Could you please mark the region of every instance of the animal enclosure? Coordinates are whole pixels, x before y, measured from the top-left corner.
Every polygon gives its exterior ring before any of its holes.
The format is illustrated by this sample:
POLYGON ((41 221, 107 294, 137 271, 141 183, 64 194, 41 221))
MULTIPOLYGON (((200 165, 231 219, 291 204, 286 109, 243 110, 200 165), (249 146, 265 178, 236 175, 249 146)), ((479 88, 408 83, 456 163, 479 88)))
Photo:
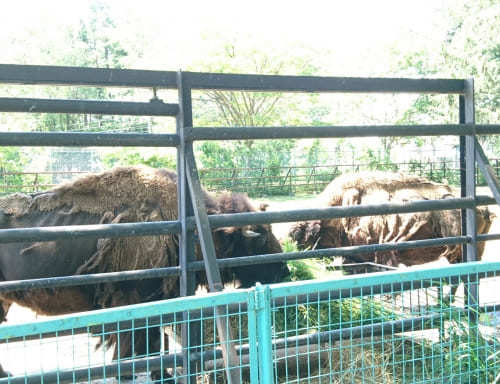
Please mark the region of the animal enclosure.
MULTIPOLYGON (((463 244, 464 262, 477 261, 477 242, 500 238, 495 234, 476 234, 476 206, 500 203, 499 183, 475 135, 500 134, 500 126, 474 124, 473 80, 445 79, 379 79, 247 75, 108 69, 0 65, 0 83, 172 89, 178 90, 178 103, 165 103, 155 97, 149 102, 0 98, 0 112, 108 114, 175 117, 178 131, 174 134, 0 132, 0 146, 133 146, 177 148, 177 220, 91 225, 1 229, 0 243, 43 242, 68 239, 177 235, 179 265, 146 270, 116 271, 0 282, 0 299, 13 292, 107 284, 123 284, 132 280, 180 278, 180 296, 194 295, 198 271, 205 271, 211 292, 222 290, 221 269, 260 266, 297 259, 355 255, 359 253, 463 244), (225 140, 391 136, 426 136, 430 135, 460 135, 462 198, 417 201, 404 204, 365 205, 279 212, 248 212, 208 216, 193 150, 193 140, 225 140), (459 95, 460 124, 413 126, 193 127, 192 91, 209 89, 225 91, 375 93, 438 93, 459 95), (217 260, 213 237, 214 229, 318 219, 326 219, 452 209, 462 209, 462 235, 408 242, 253 255, 217 260), (475 182, 476 163, 496 198, 476 197, 475 182), (194 244, 198 241, 204 261, 196 261, 194 244)), ((119 308, 19 326, 0 325, 2 368, 15 370, 0 382, 70 382, 88 381, 99 378, 124 377, 143 372, 151 373, 151 380, 197 382, 204 380, 257 383, 315 381, 344 382, 436 382, 444 379, 466 381, 475 376, 489 380, 498 373, 498 336, 495 332, 499 295, 481 301, 481 294, 498 274, 498 263, 479 263, 442 269, 347 278, 332 282, 268 286, 198 298, 183 298, 119 308), (49 353, 41 349, 40 355, 52 357, 47 365, 43 362, 33 371, 14 369, 19 356, 47 342, 49 353), (112 362, 103 350, 96 359, 91 334, 102 340, 114 339, 116 359, 112 362), (443 301, 445 285, 465 286, 457 301, 443 301), (72 356, 72 364, 59 364, 59 349, 72 356), (145 350, 136 347, 140 333, 146 337, 145 350), (170 341, 180 334, 180 346, 170 341), (151 338, 158 342, 154 349, 149 344, 151 338)))

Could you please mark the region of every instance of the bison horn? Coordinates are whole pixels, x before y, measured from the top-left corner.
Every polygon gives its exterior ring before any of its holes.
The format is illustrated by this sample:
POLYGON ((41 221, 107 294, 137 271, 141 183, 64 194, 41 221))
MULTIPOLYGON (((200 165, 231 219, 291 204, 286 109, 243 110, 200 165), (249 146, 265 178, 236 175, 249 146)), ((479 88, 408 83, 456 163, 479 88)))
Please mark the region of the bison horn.
POLYGON ((261 234, 251 230, 247 229, 246 229, 242 231, 243 236, 249 238, 253 238, 261 236, 261 234))

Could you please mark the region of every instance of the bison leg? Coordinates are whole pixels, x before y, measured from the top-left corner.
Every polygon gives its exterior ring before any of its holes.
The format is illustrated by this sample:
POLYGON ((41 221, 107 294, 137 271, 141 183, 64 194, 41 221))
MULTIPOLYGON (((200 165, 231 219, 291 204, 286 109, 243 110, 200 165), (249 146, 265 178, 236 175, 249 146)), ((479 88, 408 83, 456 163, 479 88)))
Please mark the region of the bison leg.
MULTIPOLYGON (((0 324, 5 321, 6 321, 6 316, 11 305, 11 301, 6 301, 0 294, 0 324)), ((1 271, 0 272, 0 282, 4 282, 6 280, 5 279, 1 271)))
POLYGON ((438 305, 440 306, 444 306, 442 305, 448 306, 452 304, 454 302, 456 293, 458 289, 458 285, 453 283, 450 287, 450 292, 444 296, 443 292, 443 288, 441 286, 438 290, 438 305))
MULTIPOLYGON (((10 303, 2 302, 0 302, 0 323, 4 321, 5 321, 5 317, 7 313, 9 306, 10 308, 10 303)), ((1 363, 0 366, 0 378, 4 377, 8 377, 10 374, 3 369, 1 363)))
MULTIPOLYGON (((113 361, 119 361, 131 359, 135 356, 141 357, 146 354, 146 348, 143 347, 146 337, 146 331, 142 329, 141 330, 133 331, 120 332, 112 336, 114 344, 113 361)), ((120 380, 133 380, 134 378, 133 374, 124 374, 117 377, 120 380)))
MULTIPOLYGON (((140 329, 132 331, 121 332, 112 336, 115 340, 115 344, 113 356, 113 361, 119 361, 131 359, 134 357, 157 356, 161 353, 161 337, 164 337, 165 352, 168 353, 168 338, 166 334, 162 333, 160 327, 155 326, 147 329, 140 329)), ((156 371, 152 371, 151 376, 154 380, 161 379, 162 375, 160 370, 156 371)), ((119 376, 120 379, 127 380, 134 379, 131 374, 119 376)), ((165 369, 163 376, 163 380, 170 377, 165 369)))
MULTIPOLYGON (((4 300, 1 300, 1 296, 0 298, 0 324, 5 321, 6 321, 6 316, 11 305, 11 303, 4 300)), ((9 376, 9 373, 5 371, 4 370, 1 364, 0 365, 0 378, 9 376)), ((4 281, 4 279, 0 271, 0 281, 4 281)))
POLYGON ((0 378, 8 377, 10 376, 9 372, 4 371, 1 365, 0 366, 0 378))
POLYGON ((11 304, 12 303, 1 300, 0 301, 0 324, 5 321, 7 320, 6 317, 8 312, 11 305, 11 304))

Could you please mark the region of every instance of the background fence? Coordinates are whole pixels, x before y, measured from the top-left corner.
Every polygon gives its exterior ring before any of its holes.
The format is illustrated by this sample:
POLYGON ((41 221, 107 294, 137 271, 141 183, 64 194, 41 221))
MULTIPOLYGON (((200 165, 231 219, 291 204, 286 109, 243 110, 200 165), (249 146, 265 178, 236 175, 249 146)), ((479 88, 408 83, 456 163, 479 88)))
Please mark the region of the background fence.
MULTIPOLYGON (((459 186, 460 182, 460 166, 458 161, 442 160, 444 161, 413 161, 398 163, 375 163, 337 164, 310 166, 269 167, 259 168, 207 168, 199 170, 200 178, 206 189, 213 191, 220 191, 247 192, 250 196, 281 195, 289 195, 313 193, 318 193, 336 177, 343 173, 363 171, 368 170, 399 171, 414 175, 425 177, 436 182, 446 181, 451 185, 459 186)), ((68 180, 86 173, 78 171, 58 171, 8 172, 0 167, 0 194, 7 194, 17 192, 36 192, 45 190, 55 186, 61 181, 68 180)), ((500 159, 490 159, 490 163, 497 176, 500 176, 500 159)), ((478 186, 487 185, 480 172, 476 172, 476 181, 478 186)))
POLYGON ((197 382, 220 383, 226 380, 221 348, 215 329, 216 317, 221 317, 225 327, 234 329, 233 339, 227 341, 236 346, 237 358, 229 368, 238 374, 241 383, 384 383, 492 383, 499 379, 500 365, 500 298, 497 293, 500 282, 500 263, 482 262, 436 269, 376 273, 319 282, 314 281, 261 286, 251 289, 178 299, 69 316, 32 324, 0 327, 0 351, 3 359, 7 359, 14 375, 0 383, 74 382, 119 376, 119 383, 132 374, 139 374, 138 383, 149 380, 144 372, 152 372, 157 382, 182 382, 192 376, 197 382), (142 331, 158 341, 156 350, 111 362, 111 355, 102 348, 93 351, 97 342, 110 335, 117 337, 119 349, 121 336, 131 332, 137 339, 142 331), (182 323, 201 324, 201 336, 187 349, 176 343, 182 323), (474 302, 468 292, 480 289, 479 302, 474 302), (182 372, 183 355, 189 359, 188 372, 182 372), (458 288, 453 301, 447 297, 452 287, 458 288), (184 311, 189 311, 189 316, 183 318, 184 311))

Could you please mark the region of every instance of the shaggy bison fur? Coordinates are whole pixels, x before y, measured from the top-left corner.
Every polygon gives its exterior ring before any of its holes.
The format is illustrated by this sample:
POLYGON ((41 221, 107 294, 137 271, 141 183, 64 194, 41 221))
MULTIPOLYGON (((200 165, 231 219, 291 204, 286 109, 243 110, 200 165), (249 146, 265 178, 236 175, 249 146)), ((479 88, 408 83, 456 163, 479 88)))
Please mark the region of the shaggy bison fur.
MULTIPOLYGON (((103 173, 86 176, 48 191, 34 195, 14 194, 0 199, 0 229, 16 228, 94 224, 163 221, 177 220, 177 177, 175 172, 144 167, 121 167, 103 173)), ((0 281, 18 280, 175 266, 179 265, 178 240, 177 235, 117 238, 59 240, 47 242, 0 244, 0 281)), ((131 304, 180 296, 178 278, 166 278, 98 284, 90 286, 43 289, 16 292, 0 293, 0 322, 4 321, 10 304, 15 303, 28 307, 40 314, 56 315, 131 304)), ((218 258, 223 258, 281 252, 281 248, 269 225, 256 225, 243 228, 223 228, 212 231, 218 258)), ((279 282, 289 273, 285 263, 269 263, 264 268, 256 266, 240 267, 222 270, 223 282, 238 281, 240 286, 247 287, 259 280, 264 283, 279 282)), ((205 193, 204 198, 208 214, 251 212, 255 210, 246 196, 241 194, 225 194, 216 198, 205 193)), ((135 331, 133 340, 127 332, 120 334, 120 356, 115 352, 115 357, 126 358, 134 353, 143 354, 147 349, 145 331, 135 331)), ((151 328, 152 334, 149 338, 150 343, 158 342, 158 329, 151 328)), ((197 275, 199 285, 206 283, 204 272, 197 275)), ((106 341, 109 346, 117 342, 113 334, 106 341)), ((198 248, 198 259, 202 259, 198 248)))
MULTIPOLYGON (((461 235, 461 210, 438 211, 358 217, 301 222, 293 226, 289 233, 300 249, 328 248, 397 242, 454 236, 461 235)), ((354 174, 345 174, 337 178, 329 184, 319 197, 318 205, 326 207, 394 203, 402 203, 419 200, 429 200, 455 198, 452 189, 447 185, 432 182, 424 178, 405 175, 401 173, 377 172, 363 172, 354 174)), ((461 244, 445 246, 385 252, 361 253, 355 257, 346 259, 350 262, 361 262, 370 261, 391 266, 424 264, 445 257, 451 264, 462 260, 461 244)), ((487 208, 477 208, 477 230, 479 234, 488 233, 494 216, 487 208)), ((481 258, 484 248, 484 243, 478 243, 478 257, 481 258)))

